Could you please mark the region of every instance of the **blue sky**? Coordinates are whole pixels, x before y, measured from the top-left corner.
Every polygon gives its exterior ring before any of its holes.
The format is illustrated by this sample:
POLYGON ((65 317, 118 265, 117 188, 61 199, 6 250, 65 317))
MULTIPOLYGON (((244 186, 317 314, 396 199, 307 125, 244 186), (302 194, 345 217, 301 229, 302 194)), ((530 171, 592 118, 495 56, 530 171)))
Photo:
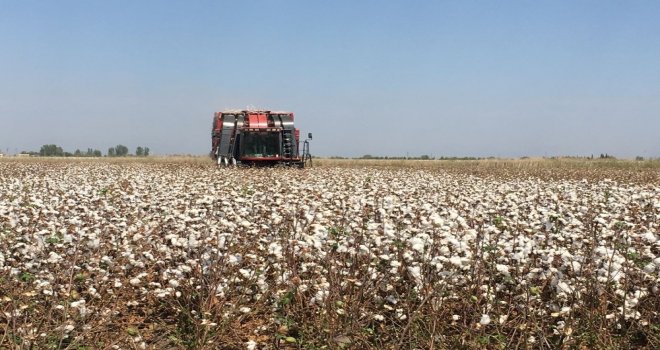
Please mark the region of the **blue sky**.
POLYGON ((0 150, 38 150, 42 144, 56 143, 68 150, 95 148, 103 150, 120 143, 134 150, 137 145, 149 146, 156 154, 205 154, 209 151, 211 114, 219 109, 252 107, 294 111, 301 131, 315 133, 311 151, 320 156, 403 155, 520 157, 525 156, 584 155, 607 153, 622 157, 660 157, 660 1, 167 1, 0 1, 0 150))

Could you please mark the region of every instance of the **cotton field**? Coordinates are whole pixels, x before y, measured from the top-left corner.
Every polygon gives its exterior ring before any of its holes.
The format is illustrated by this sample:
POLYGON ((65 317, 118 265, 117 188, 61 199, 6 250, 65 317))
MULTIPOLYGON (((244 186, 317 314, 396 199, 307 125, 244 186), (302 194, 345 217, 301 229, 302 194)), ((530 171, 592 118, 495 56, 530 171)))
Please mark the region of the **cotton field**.
POLYGON ((222 169, 200 162, 18 161, 0 161, 0 348, 73 349, 250 349, 297 348, 303 349, 586 348, 660 348, 660 187, 655 169, 644 170, 646 181, 628 181, 625 169, 608 178, 608 171, 552 177, 502 172, 485 174, 459 170, 394 168, 222 169))

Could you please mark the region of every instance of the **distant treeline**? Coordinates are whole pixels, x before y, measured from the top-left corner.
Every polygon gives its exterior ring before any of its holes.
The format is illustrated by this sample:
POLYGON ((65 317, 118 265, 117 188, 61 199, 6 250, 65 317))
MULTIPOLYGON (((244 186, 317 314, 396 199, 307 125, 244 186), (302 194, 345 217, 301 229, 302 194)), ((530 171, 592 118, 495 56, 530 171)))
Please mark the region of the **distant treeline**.
MULTIPOLYGON (((87 151, 82 151, 78 148, 73 152, 64 151, 62 147, 54 144, 48 144, 42 146, 39 152, 29 151, 24 151, 20 154, 27 154, 32 156, 53 157, 104 157, 103 153, 97 149, 88 148, 87 151)), ((129 148, 121 144, 110 148, 109 148, 106 156, 111 157, 116 157, 133 156, 133 154, 129 154, 129 148)), ((141 157, 149 156, 150 152, 149 147, 137 146, 134 156, 141 157)))

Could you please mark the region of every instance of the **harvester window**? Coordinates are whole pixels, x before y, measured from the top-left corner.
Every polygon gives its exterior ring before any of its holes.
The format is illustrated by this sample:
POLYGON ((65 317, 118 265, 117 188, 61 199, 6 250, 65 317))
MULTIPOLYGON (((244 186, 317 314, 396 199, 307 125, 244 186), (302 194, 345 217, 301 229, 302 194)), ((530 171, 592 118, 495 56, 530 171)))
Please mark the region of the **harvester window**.
POLYGON ((252 132, 248 133, 244 133, 241 143, 241 155, 245 157, 277 157, 280 153, 280 142, 279 133, 267 132, 252 132))

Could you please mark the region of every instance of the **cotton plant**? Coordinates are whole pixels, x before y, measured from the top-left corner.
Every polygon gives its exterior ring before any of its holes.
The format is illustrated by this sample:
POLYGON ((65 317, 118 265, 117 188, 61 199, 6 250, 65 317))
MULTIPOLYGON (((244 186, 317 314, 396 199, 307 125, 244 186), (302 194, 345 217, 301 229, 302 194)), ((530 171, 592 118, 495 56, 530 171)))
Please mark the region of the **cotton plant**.
MULTIPOLYGON (((292 306, 328 322, 350 318, 374 332, 383 327, 404 330, 409 322, 416 322, 425 308, 446 312, 446 322, 484 333, 499 327, 514 327, 524 315, 548 319, 556 333, 564 335, 576 326, 574 315, 587 308, 586 299, 592 292, 609 297, 604 319, 614 327, 622 322, 653 322, 646 306, 658 292, 660 281, 659 231, 660 187, 653 184, 618 183, 609 179, 595 182, 517 177, 487 178, 424 170, 312 168, 303 172, 291 169, 223 169, 155 164, 122 165, 100 162, 58 167, 48 163, 0 163, 0 274, 20 289, 20 302, 5 305, 4 318, 17 324, 16 333, 30 335, 19 321, 57 311, 59 332, 72 337, 85 337, 83 325, 93 322, 108 325, 116 315, 143 315, 150 309, 200 327, 200 336, 225 324, 260 323, 249 336, 237 340, 246 348, 262 348, 264 335, 273 334, 275 325, 293 321, 292 306), (29 307, 47 299, 53 310, 29 307)), ((142 347, 146 337, 135 334, 128 346, 142 347)), ((538 334, 524 333, 527 340, 540 338, 538 334)))

